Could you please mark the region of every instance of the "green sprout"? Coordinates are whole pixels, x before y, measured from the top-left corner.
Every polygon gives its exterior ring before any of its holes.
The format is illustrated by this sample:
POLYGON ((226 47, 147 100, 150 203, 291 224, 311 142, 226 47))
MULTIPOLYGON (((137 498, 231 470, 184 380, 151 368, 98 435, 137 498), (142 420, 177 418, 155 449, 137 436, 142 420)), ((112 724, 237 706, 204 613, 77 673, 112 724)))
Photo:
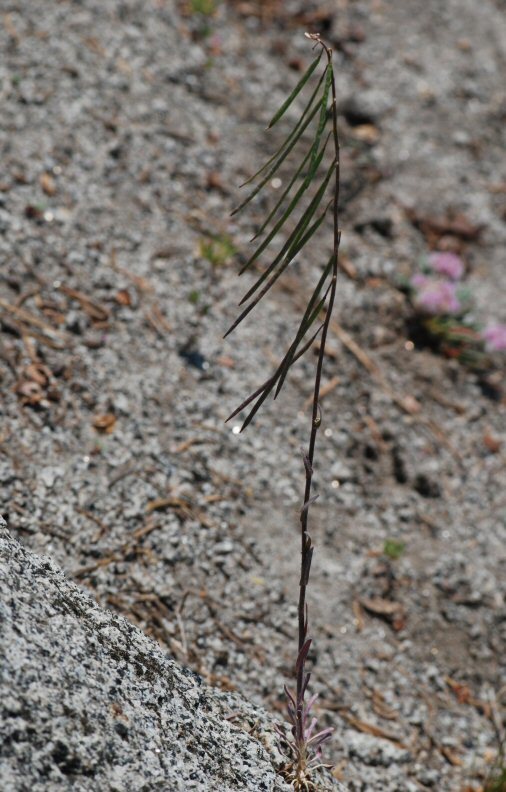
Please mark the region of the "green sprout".
POLYGON ((384 544, 383 552, 387 557, 391 559, 396 560, 401 557, 405 549, 405 544, 403 541, 394 539, 387 539, 384 544))
POLYGON ((485 788, 485 792, 506 792, 506 768, 499 769, 499 775, 497 775, 488 782, 485 788))
POLYGON ((218 267, 228 264, 236 254, 237 250, 231 239, 228 235, 225 234, 201 239, 199 243, 199 255, 203 258, 210 262, 213 266, 218 267))
POLYGON ((203 15, 208 16, 212 15, 215 11, 218 3, 214 0, 191 0, 191 12, 195 14, 199 14, 203 15))

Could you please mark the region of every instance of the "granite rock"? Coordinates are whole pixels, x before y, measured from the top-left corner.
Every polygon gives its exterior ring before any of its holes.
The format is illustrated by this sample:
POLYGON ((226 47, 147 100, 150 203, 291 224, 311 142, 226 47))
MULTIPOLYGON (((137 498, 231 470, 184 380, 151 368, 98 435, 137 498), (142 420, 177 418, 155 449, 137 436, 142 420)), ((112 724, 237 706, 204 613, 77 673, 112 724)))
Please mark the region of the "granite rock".
POLYGON ((209 689, 196 674, 175 664, 155 643, 121 617, 99 608, 89 596, 68 581, 52 561, 26 551, 0 524, 0 625, 2 656, 0 667, 1 712, 0 723, 0 774, 3 792, 73 790, 77 792, 95 789, 123 792, 127 790, 230 790, 281 791, 289 788, 278 776, 263 745, 233 724, 251 722, 266 724, 266 716, 236 696, 209 689), (234 712, 233 723, 225 719, 234 712))

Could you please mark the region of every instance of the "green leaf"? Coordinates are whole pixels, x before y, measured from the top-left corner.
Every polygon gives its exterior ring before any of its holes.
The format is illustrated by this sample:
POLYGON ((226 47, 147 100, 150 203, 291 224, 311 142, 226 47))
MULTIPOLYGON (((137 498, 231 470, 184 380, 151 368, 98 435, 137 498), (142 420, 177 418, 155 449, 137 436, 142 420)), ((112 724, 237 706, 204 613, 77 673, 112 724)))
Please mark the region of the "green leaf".
MULTIPOLYGON (((275 174, 279 167, 289 154, 317 113, 319 105, 315 105, 308 117, 297 132, 284 152, 282 145, 275 156, 282 152, 279 159, 263 179, 258 184, 241 204, 235 208, 231 214, 233 216, 243 209, 260 191, 275 174)), ((264 170, 263 168, 245 184, 252 180, 264 170)))
MULTIPOLYGON (((261 396, 246 418, 241 427, 241 432, 247 427, 260 407, 272 390, 279 376, 279 373, 286 357, 283 360, 272 377, 251 395, 237 408, 233 412, 227 419, 228 422, 251 403, 256 398, 261 396)), ((289 365, 292 365, 304 355, 307 350, 311 347, 323 327, 322 324, 298 353, 293 358, 289 365)))
POLYGON ((303 88, 315 70, 319 63, 322 56, 322 50, 314 60, 304 74, 295 88, 272 118, 268 126, 269 129, 276 124, 279 119, 283 116, 286 111, 303 88))
MULTIPOLYGON (((310 203, 280 251, 270 266, 269 271, 276 266, 286 253, 291 252, 291 248, 295 248, 305 230, 319 206, 329 182, 335 167, 336 160, 333 160, 324 180, 310 203)), ((253 255, 243 266, 240 271, 240 275, 250 266, 257 257, 258 249, 253 255)))
POLYGON ((300 342, 319 314, 325 303, 327 292, 317 305, 318 298, 325 281, 332 269, 335 258, 335 253, 333 252, 307 305, 306 309, 295 338, 283 362, 279 380, 275 395, 277 397, 282 387, 294 355, 300 342))
POLYGON ((326 73, 325 85, 321 103, 320 116, 315 139, 313 145, 313 153, 310 174, 310 179, 316 171, 318 167, 317 158, 318 147, 328 118, 327 109, 329 93, 332 82, 333 72, 331 64, 329 64, 326 73))
POLYGON ((290 242, 291 246, 288 252, 289 256, 293 248, 300 250, 298 246, 304 232, 318 208, 322 200, 329 183, 330 179, 334 172, 336 160, 334 159, 329 168, 323 182, 302 216, 296 228, 288 241, 290 242))
MULTIPOLYGON (((256 180, 256 184, 244 201, 234 210, 234 214, 242 209, 258 194, 280 169, 283 163, 300 141, 311 137, 309 148, 289 174, 280 196, 274 197, 274 205, 261 224, 253 239, 259 239, 255 250, 240 270, 241 274, 262 256, 291 217, 298 218, 291 221, 292 230, 285 233, 285 240, 280 249, 241 300, 242 312, 228 331, 227 335, 253 310, 282 275, 296 255, 310 244, 323 223, 337 196, 329 201, 326 192, 336 168, 338 157, 337 142, 330 167, 320 177, 319 170, 332 134, 328 129, 330 92, 334 85, 333 71, 330 62, 322 70, 318 83, 298 120, 279 148, 245 184, 256 180), (312 197, 304 198, 314 181, 316 186, 311 191, 312 197), (304 134, 309 127, 310 133, 304 134)), ((315 289, 309 291, 309 298, 295 334, 286 353, 270 377, 231 414, 229 420, 245 409, 250 409, 240 431, 247 427, 271 392, 276 399, 283 386, 290 368, 311 346, 329 320, 328 307, 325 321, 320 325, 320 314, 334 294, 337 250, 334 251, 321 271, 315 289)), ((322 55, 321 51, 301 78, 297 85, 270 121, 269 127, 274 126, 292 105, 316 70, 322 55)))
POLYGON ((322 73, 314 90, 306 106, 294 127, 274 154, 263 164, 261 168, 248 179, 240 185, 242 187, 252 182, 271 165, 284 150, 286 146, 290 146, 290 150, 297 141, 317 112, 320 105, 320 99, 313 105, 314 100, 318 95, 328 67, 322 73), (309 120, 305 117, 310 115, 309 120))
MULTIPOLYGON (((289 256, 284 259, 281 268, 276 275, 276 279, 281 275, 291 261, 306 244, 321 225, 327 213, 329 208, 332 204, 331 200, 318 219, 314 222, 304 236, 300 240, 300 241, 292 250, 289 256)), ((267 270, 261 275, 255 283, 244 296, 239 304, 241 305, 249 299, 270 274, 274 268, 271 264, 267 270)), ((267 292, 262 289, 262 296, 267 292)), ((269 287, 275 282, 272 278, 272 282, 269 287)), ((254 304, 258 302, 257 298, 254 304)))
POLYGON ((319 218, 313 223, 301 239, 299 235, 299 240, 294 248, 290 250, 290 260, 301 250, 304 248, 309 240, 318 229, 322 223, 329 209, 333 202, 333 200, 331 199, 324 210, 321 214, 319 218))
POLYGON ((277 212, 280 207, 291 190, 294 184, 299 177, 307 163, 312 153, 312 146, 311 146, 298 168, 272 210, 260 228, 253 237, 251 241, 259 237, 263 232, 277 212))
MULTIPOLYGON (((304 179, 302 184, 299 188, 282 215, 270 232, 249 259, 245 266, 247 268, 255 261, 268 246, 272 240, 290 216, 302 197, 304 193, 310 185, 309 173, 304 179)), ((326 142, 316 157, 315 164, 317 169, 323 157, 325 150, 326 142)))
MULTIPOLYGON (((290 192, 295 182, 302 172, 313 152, 313 146, 311 146, 294 175, 287 186, 277 203, 251 241, 252 241, 262 234, 269 223, 275 215, 285 199, 290 192)), ((311 174, 309 170, 305 177, 310 181, 314 178, 315 172, 311 174)), ((326 148, 330 137, 330 133, 323 147, 323 152, 326 148)))

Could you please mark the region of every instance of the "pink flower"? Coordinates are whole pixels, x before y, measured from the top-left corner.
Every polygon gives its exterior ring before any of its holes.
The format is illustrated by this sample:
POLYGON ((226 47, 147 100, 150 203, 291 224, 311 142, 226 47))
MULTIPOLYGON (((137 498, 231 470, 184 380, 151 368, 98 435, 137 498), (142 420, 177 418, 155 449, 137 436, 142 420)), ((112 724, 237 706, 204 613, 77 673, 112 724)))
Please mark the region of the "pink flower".
POLYGON ((420 289, 425 286, 429 279, 427 276, 420 273, 415 273, 417 274, 413 275, 410 281, 411 285, 412 286, 417 289, 420 289))
POLYGON ((485 341, 486 347, 489 351, 502 351, 506 350, 506 324, 498 324, 490 324, 481 334, 484 341, 485 341))
POLYGON ((459 312, 461 305, 456 293, 456 284, 443 280, 427 279, 418 292, 416 296, 416 302, 419 308, 424 311, 431 314, 453 314, 459 312))
POLYGON ((432 270, 440 275, 445 276, 455 281, 460 280, 464 273, 464 264, 461 258, 456 254, 449 252, 438 252, 440 251, 430 254, 429 259, 429 264, 432 270))

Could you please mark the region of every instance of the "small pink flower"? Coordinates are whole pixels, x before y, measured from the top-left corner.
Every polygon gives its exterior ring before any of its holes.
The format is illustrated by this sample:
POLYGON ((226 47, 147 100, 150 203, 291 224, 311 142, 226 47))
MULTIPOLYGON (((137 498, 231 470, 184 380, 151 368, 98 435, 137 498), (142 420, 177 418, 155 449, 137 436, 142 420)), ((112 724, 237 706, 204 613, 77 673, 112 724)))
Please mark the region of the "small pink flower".
POLYGON ((427 279, 416 296, 416 302, 419 308, 424 311, 431 314, 456 314, 461 308, 461 304, 456 293, 456 284, 443 280, 427 279))
POLYGON ((420 273, 415 273, 417 274, 413 275, 410 281, 411 285, 412 286, 417 289, 421 289, 425 286, 429 279, 427 276, 420 273))
POLYGON ((438 252, 440 251, 430 254, 429 259, 429 264, 432 270, 440 275, 450 278, 452 280, 456 281, 461 279, 464 273, 464 264, 461 258, 456 254, 449 252, 438 252))
POLYGON ((481 334, 484 341, 485 341, 486 347, 489 351, 502 351, 506 350, 506 324, 498 324, 490 324, 481 334))

